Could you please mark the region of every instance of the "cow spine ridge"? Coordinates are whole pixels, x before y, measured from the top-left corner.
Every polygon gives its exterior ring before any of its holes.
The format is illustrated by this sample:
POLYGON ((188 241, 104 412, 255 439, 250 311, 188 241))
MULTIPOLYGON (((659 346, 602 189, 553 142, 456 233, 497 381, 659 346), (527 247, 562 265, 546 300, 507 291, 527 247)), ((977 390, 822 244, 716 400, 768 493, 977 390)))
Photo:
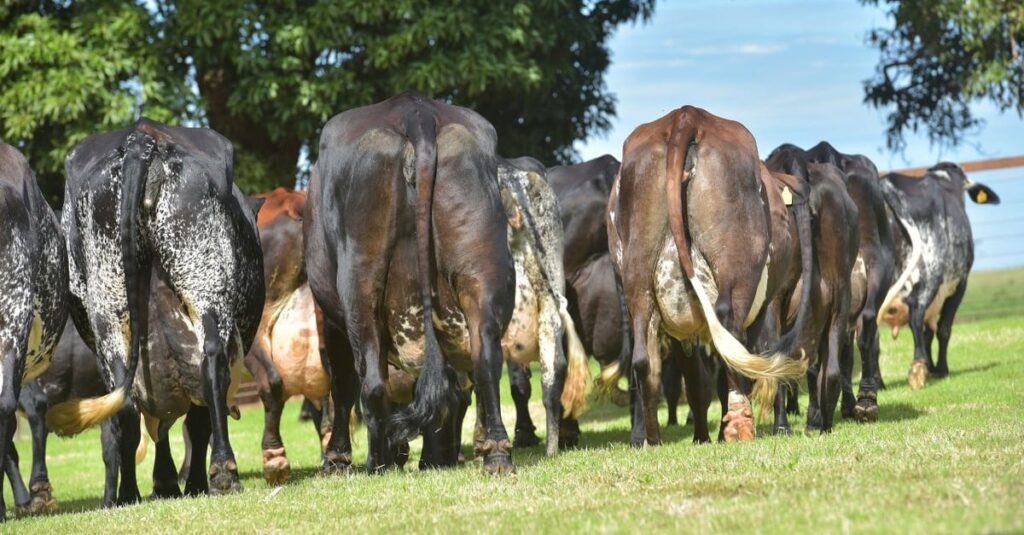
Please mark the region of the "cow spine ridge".
POLYGON ((127 368, 120 385, 116 385, 110 393, 96 398, 72 399, 56 405, 47 411, 47 425, 60 436, 72 436, 102 422, 120 410, 128 398, 128 390, 133 382, 138 365, 141 340, 140 317, 142 310, 148 310, 150 267, 139 265, 138 223, 140 208, 145 191, 145 183, 155 147, 156 140, 141 131, 147 120, 141 119, 134 132, 128 135, 125 144, 125 152, 121 167, 120 230, 124 242, 122 253, 129 320, 129 346, 127 368))
POLYGON ((415 150, 415 174, 417 198, 416 207, 416 252, 424 328, 424 365, 417 381, 413 401, 406 410, 395 412, 389 423, 389 434, 394 442, 406 442, 416 436, 423 428, 439 428, 446 418, 450 394, 454 394, 453 383, 448 377, 433 321, 432 274, 433 269, 432 252, 432 212, 433 194, 437 168, 437 149, 436 145, 437 127, 436 117, 423 114, 418 108, 406 118, 406 135, 415 150))

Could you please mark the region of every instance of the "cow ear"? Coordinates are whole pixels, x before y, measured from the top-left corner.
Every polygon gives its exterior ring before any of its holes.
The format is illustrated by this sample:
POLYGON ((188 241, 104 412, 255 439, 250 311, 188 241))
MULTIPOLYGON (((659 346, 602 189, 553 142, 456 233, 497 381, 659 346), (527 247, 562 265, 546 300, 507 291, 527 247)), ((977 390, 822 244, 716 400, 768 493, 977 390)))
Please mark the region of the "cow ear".
POLYGON ((1000 204, 1000 198, 991 188, 980 183, 970 183, 967 187, 967 192, 974 203, 981 204, 991 204, 996 205, 1000 204))
POLYGON ((266 201, 266 198, 262 197, 246 197, 248 205, 253 212, 253 216, 256 217, 266 201))

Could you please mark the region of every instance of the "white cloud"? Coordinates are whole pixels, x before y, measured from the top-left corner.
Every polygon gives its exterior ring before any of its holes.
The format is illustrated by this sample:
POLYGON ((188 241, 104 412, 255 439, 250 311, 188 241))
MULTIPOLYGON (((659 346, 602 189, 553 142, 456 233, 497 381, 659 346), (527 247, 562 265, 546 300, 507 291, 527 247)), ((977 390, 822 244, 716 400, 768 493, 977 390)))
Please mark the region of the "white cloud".
POLYGON ((682 51, 683 54, 691 56, 745 55, 766 55, 778 53, 786 49, 786 45, 778 43, 744 43, 736 45, 711 45, 698 47, 682 51))

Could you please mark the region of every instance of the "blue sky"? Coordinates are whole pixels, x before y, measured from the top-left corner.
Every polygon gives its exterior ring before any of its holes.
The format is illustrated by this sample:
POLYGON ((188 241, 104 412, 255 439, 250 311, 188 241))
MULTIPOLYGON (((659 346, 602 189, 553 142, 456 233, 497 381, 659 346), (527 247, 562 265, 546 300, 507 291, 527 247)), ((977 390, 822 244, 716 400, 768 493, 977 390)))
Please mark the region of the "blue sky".
MULTIPOLYGON (((577 144, 584 160, 607 153, 620 157, 622 143, 634 127, 657 118, 686 103, 702 107, 715 114, 742 122, 755 135, 762 157, 779 144, 789 142, 806 147, 826 138, 843 152, 868 154, 882 170, 932 164, 940 160, 963 161, 1024 154, 1024 121, 1015 113, 1000 114, 992 106, 980 105, 975 110, 988 122, 981 132, 956 149, 931 147, 924 134, 910 137, 904 154, 893 154, 885 149, 884 112, 863 105, 862 81, 872 76, 878 53, 867 45, 864 37, 871 28, 889 25, 884 11, 852 0, 730 0, 660 1, 649 24, 621 27, 610 42, 614 60, 606 78, 609 88, 617 97, 618 116, 607 136, 577 144)), ((972 178, 992 186, 1004 201, 999 207, 968 205, 977 244, 975 269, 1024 266, 1024 168, 972 174, 972 178)))

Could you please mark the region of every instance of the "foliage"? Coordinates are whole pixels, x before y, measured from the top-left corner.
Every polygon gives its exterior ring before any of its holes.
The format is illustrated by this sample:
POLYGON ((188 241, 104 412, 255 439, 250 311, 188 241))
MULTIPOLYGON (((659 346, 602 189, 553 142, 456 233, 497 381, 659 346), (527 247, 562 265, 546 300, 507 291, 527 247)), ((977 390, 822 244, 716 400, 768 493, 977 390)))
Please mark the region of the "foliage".
POLYGON ((880 51, 880 59, 874 76, 864 82, 866 102, 877 108, 888 109, 887 145, 892 149, 902 149, 906 132, 925 128, 931 142, 943 145, 956 145, 984 122, 972 113, 971 106, 981 102, 991 103, 1001 111, 1012 110, 1024 115, 1024 58, 1021 48, 1024 37, 1024 4, 1018 0, 934 0, 928 1, 862 0, 865 4, 886 5, 894 27, 876 29, 869 34, 869 42, 880 51))
POLYGON ((571 161, 576 155, 572 142, 606 131, 616 106, 602 78, 610 62, 606 41, 618 25, 651 16, 655 0, 477 0, 452 3, 417 0, 382 2, 311 0, 275 0, 264 2, 241 0, 137 0, 133 3, 114 0, 13 0, 0 9, 0 135, 26 151, 52 194, 59 189, 60 162, 67 149, 90 133, 127 125, 140 114, 171 122, 208 125, 234 141, 236 152, 236 179, 249 191, 293 183, 301 153, 315 160, 320 126, 333 114, 411 89, 475 109, 494 123, 499 133, 499 149, 508 156, 531 155, 550 163, 571 161))

